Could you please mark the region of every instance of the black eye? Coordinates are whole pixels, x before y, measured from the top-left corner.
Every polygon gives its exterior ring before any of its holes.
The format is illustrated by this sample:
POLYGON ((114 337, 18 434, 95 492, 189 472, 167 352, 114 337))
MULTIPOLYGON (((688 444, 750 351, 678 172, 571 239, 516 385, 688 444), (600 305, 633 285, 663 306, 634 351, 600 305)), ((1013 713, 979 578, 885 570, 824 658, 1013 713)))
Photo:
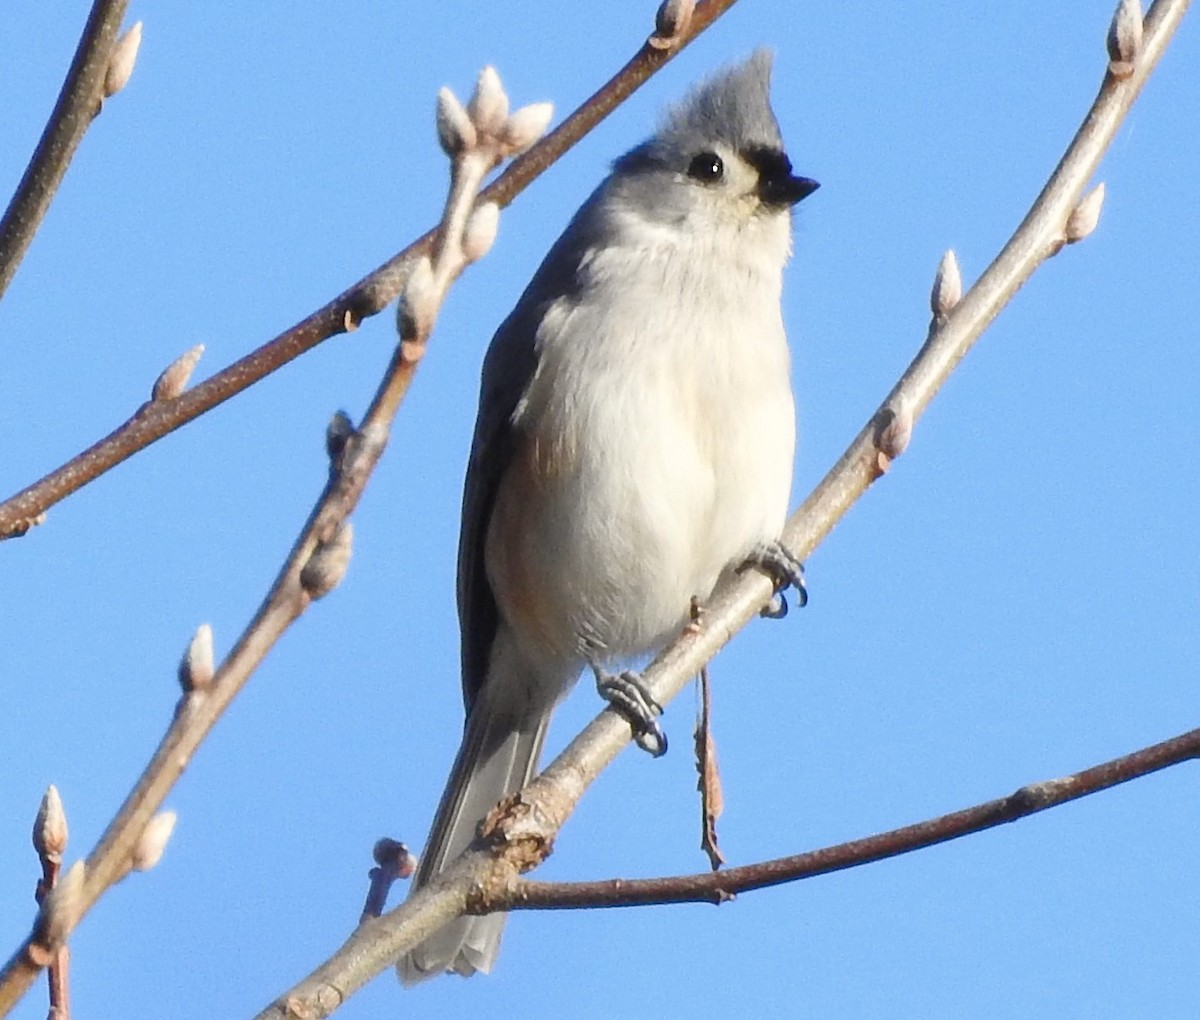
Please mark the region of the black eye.
POLYGON ((703 183, 711 183, 719 181, 723 177, 724 167, 722 160, 718 155, 712 152, 705 152, 693 158, 688 168, 687 175, 703 183))

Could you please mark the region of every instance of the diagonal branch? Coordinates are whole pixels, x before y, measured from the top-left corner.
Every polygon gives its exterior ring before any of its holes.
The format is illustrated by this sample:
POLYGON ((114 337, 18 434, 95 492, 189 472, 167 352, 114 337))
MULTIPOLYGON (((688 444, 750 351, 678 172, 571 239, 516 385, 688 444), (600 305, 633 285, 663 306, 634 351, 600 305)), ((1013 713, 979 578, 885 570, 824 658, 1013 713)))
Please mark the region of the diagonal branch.
POLYGON ((0 298, 5 293, 46 212, 84 134, 98 111, 110 58, 128 0, 95 0, 58 99, 33 155, 0 224, 0 298))
POLYGON ((952 840, 998 826, 1200 757, 1200 728, 1065 777, 1025 785, 1011 795, 908 826, 821 849, 721 871, 660 878, 551 883, 517 880, 510 888, 493 896, 481 895, 470 905, 481 914, 494 910, 592 908, 694 902, 722 903, 737 894, 860 866, 952 840))
MULTIPOLYGON (((0 1016, 24 993, 43 962, 106 890, 125 877, 136 865, 136 848, 156 812, 207 734, 287 627, 313 603, 339 584, 350 558, 351 530, 347 521, 386 447, 390 428, 414 376, 438 310, 452 284, 468 264, 485 253, 495 235, 494 205, 484 217, 491 225, 471 251, 472 210, 485 177, 509 152, 492 137, 454 157, 451 176, 452 184, 438 236, 438 260, 423 259, 424 285, 419 297, 424 306, 418 328, 402 337, 359 429, 336 415, 326 436, 331 463, 330 477, 263 603, 219 669, 212 671, 210 629, 198 631, 179 669, 183 695, 156 752, 86 862, 82 883, 72 901, 69 917, 53 926, 54 940, 49 946, 38 936, 51 919, 41 917, 33 932, 0 973, 0 1016)), ((418 298, 410 285, 406 296, 411 304, 418 298)))
MULTIPOLYGON (((934 321, 924 345, 883 404, 786 526, 784 539, 792 551, 805 558, 906 445, 914 422, 973 343, 1036 268, 1070 242, 1087 235, 1076 212, 1095 200, 1078 201, 1116 130, 1166 46, 1188 6, 1188 0, 1155 0, 1145 21, 1142 45, 1120 74, 1107 73, 1099 93, 1053 175, 1004 249, 960 302, 946 278, 947 259, 934 290, 934 321)), ((330 958, 259 1014, 256 1020, 327 1016, 355 991, 455 916, 496 904, 516 885, 518 874, 538 866, 586 789, 631 741, 630 724, 609 708, 599 714, 538 777, 486 819, 480 839, 435 881, 384 916, 364 922, 330 958)), ((701 619, 655 659, 642 676, 656 701, 664 705, 773 597, 772 585, 764 576, 748 571, 718 590, 701 619)))
MULTIPOLYGON (((1122 81, 1108 73, 1098 95, 1053 175, 1008 243, 978 281, 942 321, 935 320, 921 350, 876 413, 786 525, 784 543, 802 559, 809 555, 905 445, 895 437, 907 433, 961 358, 1035 269, 1064 245, 1066 227, 1080 195, 1187 8, 1189 0, 1156 0, 1146 18, 1144 44, 1132 74, 1122 81)), ((769 600, 772 588, 767 578, 748 571, 718 591, 699 622, 662 653, 642 675, 657 701, 670 700, 769 600)), ((603 712, 602 712, 528 788, 522 798, 536 805, 554 832, 565 820, 584 790, 629 741, 629 727, 612 712, 603 712)))
MULTIPOLYGON (((430 252, 435 230, 431 230, 382 265, 291 328, 177 398, 144 406, 122 425, 71 460, 0 504, 0 540, 23 535, 50 507, 141 450, 232 397, 334 335, 354 329, 364 319, 381 311, 397 296, 415 259, 430 252)), ((690 20, 666 44, 646 42, 624 67, 540 143, 518 159, 483 192, 482 199, 504 207, 666 63, 728 9, 737 0, 707 0, 697 6, 690 20)))
MULTIPOLYGON (((518 111, 487 140, 480 124, 481 144, 452 153, 451 189, 442 219, 423 251, 424 239, 406 250, 411 256, 403 278, 403 307, 399 316, 400 341, 360 427, 355 430, 343 416, 335 416, 326 435, 331 461, 330 477, 267 596, 220 668, 212 671, 211 634, 198 631, 179 670, 184 694, 154 755, 88 859, 63 917, 43 919, 0 971, 0 1016, 6 1015, 32 983, 47 956, 38 932, 53 928, 57 946, 107 889, 128 875, 137 843, 204 738, 287 627, 340 581, 351 552, 348 520, 385 448, 390 428, 416 371, 438 311, 448 289, 467 264, 484 254, 494 238, 500 180, 480 193, 481 182, 500 160, 529 144, 519 138, 530 130, 529 110, 518 111)), ((147 413, 168 402, 187 398, 172 395, 183 386, 194 356, 184 372, 143 409, 147 413)), ((709 22, 735 0, 713 0, 709 22)), ((617 102, 605 87, 598 95, 610 110, 617 102)), ((676 49, 687 41, 680 34, 665 41, 676 49)), ((643 79, 666 60, 647 63, 643 79)), ((554 158, 573 142, 563 141, 554 158)), ((661 45, 644 47, 665 54, 661 45)))

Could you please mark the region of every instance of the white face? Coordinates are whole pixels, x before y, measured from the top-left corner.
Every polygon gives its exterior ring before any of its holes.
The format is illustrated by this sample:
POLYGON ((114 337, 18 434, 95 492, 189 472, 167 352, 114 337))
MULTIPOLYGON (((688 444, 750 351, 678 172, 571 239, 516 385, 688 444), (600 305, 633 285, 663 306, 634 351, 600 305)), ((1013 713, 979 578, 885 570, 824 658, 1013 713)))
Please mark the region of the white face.
POLYGON ((724 143, 715 142, 691 158, 685 173, 676 173, 671 187, 686 194, 690 224, 693 230, 703 221, 713 230, 717 244, 727 244, 729 256, 743 260, 753 255, 768 265, 781 266, 791 251, 790 206, 767 203, 762 197, 763 172, 761 159, 753 161, 724 143))
POLYGON ((773 139, 748 146, 702 134, 653 140, 619 160, 594 209, 600 224, 593 244, 689 246, 686 258, 777 277, 791 251, 790 207, 816 185, 793 175, 790 161, 773 139))
POLYGON ((713 209, 728 209, 730 215, 748 218, 763 211, 757 192, 760 180, 759 170, 731 148, 721 143, 715 143, 692 158, 685 173, 675 175, 680 184, 699 189, 712 198, 699 199, 713 209))

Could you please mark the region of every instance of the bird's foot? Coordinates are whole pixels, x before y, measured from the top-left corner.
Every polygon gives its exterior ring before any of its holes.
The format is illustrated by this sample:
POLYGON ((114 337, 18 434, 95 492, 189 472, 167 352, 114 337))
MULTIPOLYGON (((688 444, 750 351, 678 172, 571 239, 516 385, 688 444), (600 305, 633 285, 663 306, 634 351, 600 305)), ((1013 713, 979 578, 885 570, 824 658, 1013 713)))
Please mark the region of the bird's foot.
POLYGON ((770 578, 775 586, 775 593, 771 601, 762 611, 761 615, 773 619, 781 619, 787 615, 788 605, 784 592, 790 587, 795 588, 800 609, 807 605, 808 597, 803 564, 778 540, 761 543, 753 549, 744 564, 739 568, 739 572, 752 567, 760 570, 770 578))
POLYGON ((656 718, 663 713, 662 706, 655 700, 639 674, 633 671, 626 671, 619 673, 608 673, 593 665, 598 693, 624 717, 632 727, 635 741, 638 746, 656 758, 666 753, 668 744, 666 735, 656 718))

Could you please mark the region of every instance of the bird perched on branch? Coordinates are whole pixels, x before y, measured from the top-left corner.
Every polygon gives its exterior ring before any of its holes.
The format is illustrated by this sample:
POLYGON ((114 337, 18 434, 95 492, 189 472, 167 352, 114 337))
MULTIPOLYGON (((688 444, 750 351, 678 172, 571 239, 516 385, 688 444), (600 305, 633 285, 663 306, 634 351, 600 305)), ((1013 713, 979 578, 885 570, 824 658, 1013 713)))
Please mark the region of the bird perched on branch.
MULTIPOLYGON (((692 597, 707 598, 723 575, 751 562, 769 571, 781 587, 800 580, 799 566, 779 543, 790 490, 795 428, 787 346, 780 306, 782 271, 791 251, 790 208, 817 188, 816 182, 793 174, 769 100, 771 55, 761 51, 703 83, 669 113, 655 136, 625 154, 570 222, 497 332, 484 361, 478 416, 465 484, 458 562, 458 596, 466 719, 464 735, 413 886, 420 889, 468 846, 485 814, 532 778, 552 711, 585 667, 595 672, 601 692, 629 719, 640 744, 658 754, 666 748, 656 705, 635 674, 609 672, 612 665, 662 646, 686 624, 692 597)), ((405 984, 448 970, 465 975, 490 969, 497 955, 504 914, 456 919, 401 959, 398 969, 405 984)))

